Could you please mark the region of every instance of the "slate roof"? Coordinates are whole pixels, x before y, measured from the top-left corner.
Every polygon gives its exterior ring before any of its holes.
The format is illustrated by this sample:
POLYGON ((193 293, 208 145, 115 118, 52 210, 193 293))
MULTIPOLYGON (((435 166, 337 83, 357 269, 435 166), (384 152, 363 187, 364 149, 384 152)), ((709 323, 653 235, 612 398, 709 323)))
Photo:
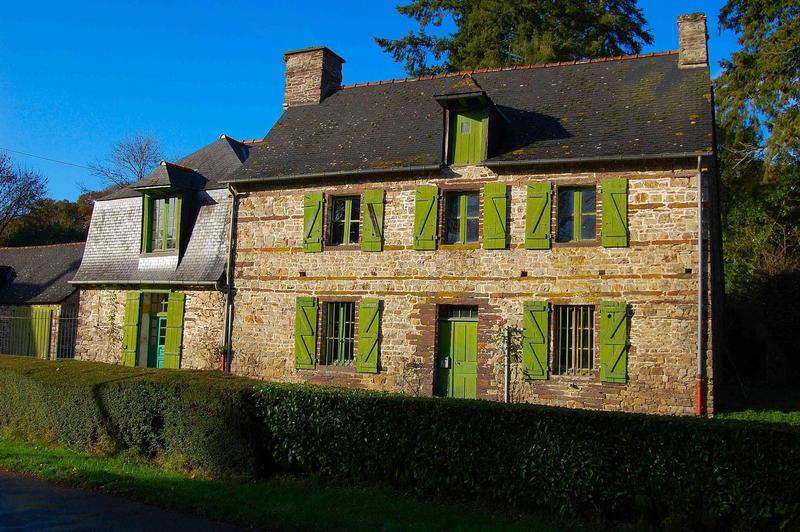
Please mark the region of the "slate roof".
MULTIPOLYGON (((564 161, 588 158, 616 158, 711 153, 712 123, 709 68, 679 69, 677 52, 662 53, 561 64, 470 72, 474 79, 509 122, 498 147, 486 165, 515 161, 564 161)), ((393 170, 418 167, 435 167, 442 164, 443 140, 443 110, 433 97, 451 91, 455 76, 460 74, 356 85, 340 89, 317 105, 295 106, 286 110, 262 142, 250 146, 250 158, 227 179, 232 182, 341 172, 393 170)))
POLYGON ((189 190, 190 200, 183 204, 189 215, 183 230, 185 246, 182 252, 141 254, 142 192, 130 187, 113 192, 95 204, 82 263, 72 282, 84 284, 108 283, 114 284, 211 284, 219 281, 224 272, 226 260, 226 244, 230 199, 222 179, 227 177, 246 160, 249 152, 247 144, 222 135, 220 139, 176 162, 162 165, 147 177, 133 186, 157 186, 171 180, 176 183, 187 178, 198 179, 196 190, 189 190))
POLYGON ((211 190, 227 187, 222 181, 232 175, 249 156, 249 148, 248 144, 223 135, 219 139, 195 152, 172 163, 165 165, 159 165, 152 173, 133 185, 113 192, 98 201, 102 201, 130 197, 141 197, 141 193, 133 187, 145 186, 149 183, 161 183, 168 179, 169 165, 173 167, 173 176, 178 173, 177 168, 183 168, 185 173, 190 170, 195 170, 192 179, 197 179, 197 188, 204 190, 211 190))
POLYGON ((64 244, 28 247, 0 248, 0 304, 6 305, 29 304, 54 304, 59 303, 75 292, 76 288, 69 283, 79 266, 84 249, 84 242, 64 244))
POLYGON ((136 190, 170 187, 183 189, 202 190, 207 180, 200 174, 194 170, 172 163, 162 161, 159 166, 150 174, 141 180, 129 186, 136 190))

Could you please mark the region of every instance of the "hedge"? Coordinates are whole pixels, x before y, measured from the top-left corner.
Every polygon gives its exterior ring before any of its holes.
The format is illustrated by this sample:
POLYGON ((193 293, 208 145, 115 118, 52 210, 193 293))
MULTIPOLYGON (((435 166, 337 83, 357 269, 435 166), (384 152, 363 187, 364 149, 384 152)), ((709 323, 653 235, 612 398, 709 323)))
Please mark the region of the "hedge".
POLYGON ((215 373, 136 369, 81 362, 51 362, 0 357, 0 427, 36 439, 49 438, 79 449, 134 452, 149 457, 173 460, 217 474, 260 476, 284 472, 318 475, 340 481, 372 482, 399 487, 422 495, 488 502, 507 508, 594 517, 613 522, 636 522, 671 527, 756 529, 800 526, 800 429, 743 422, 610 413, 485 402, 404 397, 400 395, 301 385, 265 384, 215 373))

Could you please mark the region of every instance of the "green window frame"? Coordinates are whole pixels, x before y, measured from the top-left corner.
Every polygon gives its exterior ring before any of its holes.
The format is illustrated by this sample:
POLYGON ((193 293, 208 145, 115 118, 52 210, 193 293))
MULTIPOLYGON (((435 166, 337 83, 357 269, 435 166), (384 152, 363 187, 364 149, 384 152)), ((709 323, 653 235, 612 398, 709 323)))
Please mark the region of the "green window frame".
POLYGON ((479 191, 457 191, 445 193, 444 224, 443 228, 444 236, 443 241, 447 244, 458 244, 477 243, 479 239, 480 195, 479 191))
POLYGON ((345 196, 341 197, 333 197, 331 203, 329 245, 354 245, 359 243, 360 229, 360 222, 361 200, 360 196, 345 196))
POLYGON ((557 242, 586 241, 596 240, 596 187, 560 187, 557 192, 558 199, 557 242))
POLYGON ((355 342, 356 306, 354 302, 325 302, 323 309, 323 332, 322 347, 319 364, 324 365, 339 365, 344 366, 354 364, 355 342))
POLYGON ((553 368, 553 373, 563 375, 590 375, 594 369, 594 305, 565 305, 555 307, 555 352, 553 368))
POLYGON ((180 240, 182 200, 181 196, 155 196, 145 195, 144 200, 143 233, 143 252, 171 251, 179 248, 180 240))

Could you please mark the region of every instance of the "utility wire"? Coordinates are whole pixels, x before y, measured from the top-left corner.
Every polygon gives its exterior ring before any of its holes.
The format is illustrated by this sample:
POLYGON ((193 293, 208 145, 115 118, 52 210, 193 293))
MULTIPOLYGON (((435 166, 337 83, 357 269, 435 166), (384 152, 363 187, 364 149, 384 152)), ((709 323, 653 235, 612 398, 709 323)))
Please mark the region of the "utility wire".
POLYGON ((20 151, 7 148, 0 147, 0 150, 18 154, 52 162, 65 165, 86 169, 91 171, 93 169, 86 166, 73 163, 50 158, 20 151))

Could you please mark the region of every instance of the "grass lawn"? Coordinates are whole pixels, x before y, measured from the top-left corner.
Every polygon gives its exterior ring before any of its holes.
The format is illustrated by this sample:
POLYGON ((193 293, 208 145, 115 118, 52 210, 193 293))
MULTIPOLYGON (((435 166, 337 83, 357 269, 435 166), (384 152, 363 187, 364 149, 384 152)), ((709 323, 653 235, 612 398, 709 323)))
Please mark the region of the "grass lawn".
POLYGON ((730 405, 717 413, 717 417, 724 419, 733 419, 756 422, 769 422, 800 426, 800 387, 775 387, 773 388, 753 388, 747 389, 741 388, 732 390, 728 394, 730 405))
POLYGON ((587 528, 578 523, 537 517, 493 513, 486 509, 449 504, 436 504, 401 495, 388 490, 371 487, 343 487, 326 485, 312 479, 281 478, 259 482, 244 482, 209 480, 161 469, 151 464, 123 458, 91 455, 4 438, 0 438, 0 469, 30 474, 45 479, 83 488, 117 494, 163 507, 182 510, 237 524, 274 529, 401 530, 571 530, 587 528))

